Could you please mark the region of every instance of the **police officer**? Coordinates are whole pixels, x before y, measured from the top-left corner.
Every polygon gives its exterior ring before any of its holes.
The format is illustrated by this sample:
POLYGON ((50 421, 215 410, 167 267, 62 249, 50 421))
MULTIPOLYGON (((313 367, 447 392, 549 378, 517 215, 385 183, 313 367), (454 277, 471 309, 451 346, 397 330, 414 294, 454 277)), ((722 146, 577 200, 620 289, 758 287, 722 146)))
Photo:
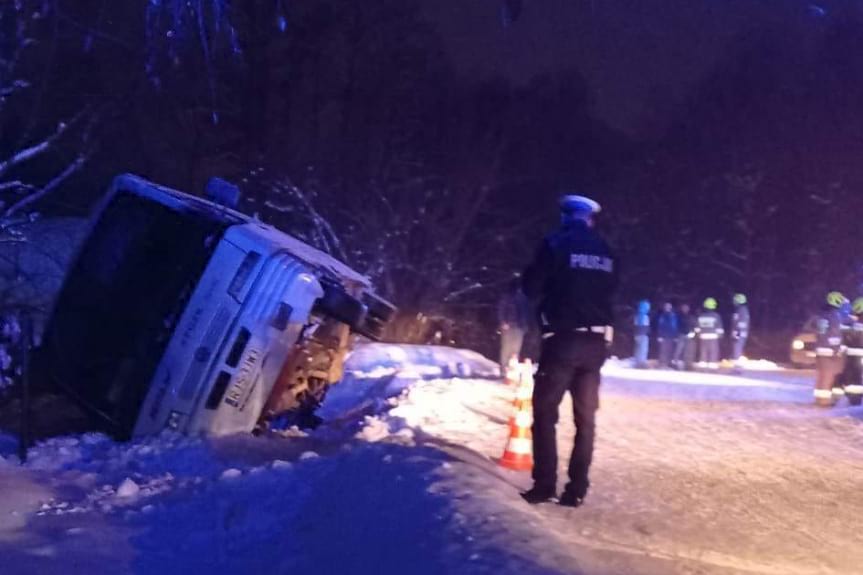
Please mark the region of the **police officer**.
POLYGON ((826 304, 817 318, 816 329, 816 377, 814 395, 816 406, 829 407, 834 404, 833 388, 837 378, 843 367, 843 359, 841 355, 842 339, 842 317, 841 308, 847 304, 847 298, 839 292, 830 292, 827 297, 826 304))
POLYGON ((737 363, 743 355, 750 331, 750 314, 747 302, 747 297, 741 293, 733 295, 734 310, 732 318, 732 360, 737 363))
POLYGON ((855 406, 860 405, 863 398, 863 349, 863 298, 857 298, 851 307, 851 313, 843 318, 842 331, 844 353, 842 354, 844 367, 833 388, 833 401, 838 401, 843 395, 848 398, 849 404, 855 406))
POLYGON ((720 350, 720 340, 724 334, 723 322, 717 311, 718 304, 715 298, 710 297, 705 300, 702 312, 698 315, 696 328, 696 332, 699 343, 699 366, 715 369, 719 368, 720 350))
POLYGON ((612 334, 612 295, 617 285, 617 262, 606 243, 594 229, 594 215, 601 209, 598 203, 583 196, 565 196, 561 199, 562 227, 546 237, 523 277, 524 292, 538 309, 544 334, 533 398, 533 447, 535 463, 533 471, 534 486, 521 495, 529 503, 534 504, 552 500, 556 496, 557 470, 556 427, 559 405, 566 391, 571 393, 576 434, 568 469, 569 481, 560 499, 560 505, 575 507, 581 505, 589 487, 588 473, 593 453, 595 430, 595 414, 599 404, 600 369, 606 358, 606 348, 612 334))

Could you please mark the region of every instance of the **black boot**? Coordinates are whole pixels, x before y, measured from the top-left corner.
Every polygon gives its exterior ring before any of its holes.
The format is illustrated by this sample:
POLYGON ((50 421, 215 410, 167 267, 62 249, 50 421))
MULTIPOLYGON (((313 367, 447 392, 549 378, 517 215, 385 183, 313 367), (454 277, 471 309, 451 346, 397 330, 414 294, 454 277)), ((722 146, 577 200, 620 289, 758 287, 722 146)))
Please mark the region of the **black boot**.
POLYGON ((554 489, 549 489, 536 486, 527 491, 520 493, 521 497, 529 504, 534 505, 547 502, 551 502, 556 500, 556 494, 554 489))
POLYGON ((560 506, 571 507, 576 508, 581 506, 584 501, 584 496, 578 496, 573 492, 569 491, 565 491, 561 496, 559 502, 560 506))

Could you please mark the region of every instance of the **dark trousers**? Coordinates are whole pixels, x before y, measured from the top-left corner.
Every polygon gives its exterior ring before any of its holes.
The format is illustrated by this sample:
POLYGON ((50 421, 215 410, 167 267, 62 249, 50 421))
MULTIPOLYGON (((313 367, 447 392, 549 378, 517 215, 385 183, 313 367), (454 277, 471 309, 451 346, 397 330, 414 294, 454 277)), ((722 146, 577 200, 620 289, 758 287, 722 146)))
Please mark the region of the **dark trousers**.
POLYGON ((718 364, 720 359, 720 347, 718 339, 706 339, 702 338, 699 342, 699 361, 703 363, 712 364, 718 364))
POLYGON ((566 391, 571 393, 576 433, 568 470, 569 482, 566 489, 579 497, 584 497, 589 487, 588 473, 593 454, 595 433, 595 413, 599 406, 600 369, 606 359, 606 344, 601 334, 577 333, 559 333, 543 342, 533 396, 534 421, 532 426, 534 458, 533 478, 537 487, 544 490, 556 490, 558 460, 557 456, 556 429, 560 404, 566 391))
POLYGON ((675 339, 667 338, 658 338, 659 354, 659 365, 662 367, 669 367, 672 361, 675 349, 675 339))
POLYGON ((863 365, 861 365, 861 358, 857 355, 848 355, 845 359, 842 370, 837 379, 837 385, 844 387, 863 383, 863 365))
POLYGON ((731 360, 738 361, 743 356, 745 348, 747 341, 747 336, 738 336, 733 338, 732 345, 732 355, 731 360))
POLYGON ((694 337, 682 336, 677 339, 676 344, 674 360, 677 367, 682 369, 691 370, 695 361, 696 349, 696 341, 694 337))

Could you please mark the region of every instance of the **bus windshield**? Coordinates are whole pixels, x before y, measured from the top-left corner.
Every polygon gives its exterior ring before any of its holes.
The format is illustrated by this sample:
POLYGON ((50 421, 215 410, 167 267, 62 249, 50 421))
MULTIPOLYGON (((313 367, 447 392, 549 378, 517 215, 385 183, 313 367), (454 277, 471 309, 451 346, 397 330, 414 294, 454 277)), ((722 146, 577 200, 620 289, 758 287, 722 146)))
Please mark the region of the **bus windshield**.
POLYGON ((107 431, 118 436, 130 436, 151 380, 181 314, 227 227, 232 223, 214 213, 190 206, 178 208, 135 193, 120 190, 106 206, 87 239, 76 263, 69 273, 45 334, 40 367, 51 381, 74 395, 90 410, 100 415, 107 431))

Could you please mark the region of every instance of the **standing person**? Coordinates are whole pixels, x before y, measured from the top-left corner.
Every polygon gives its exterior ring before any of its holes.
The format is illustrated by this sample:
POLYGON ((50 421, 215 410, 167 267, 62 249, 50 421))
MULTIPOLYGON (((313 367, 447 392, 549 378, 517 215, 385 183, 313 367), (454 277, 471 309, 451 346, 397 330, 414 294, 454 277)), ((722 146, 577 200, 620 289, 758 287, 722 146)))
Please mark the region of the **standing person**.
POLYGON ((633 355, 635 368, 644 368, 648 366, 648 362, 650 335, 650 313, 651 309, 650 302, 646 300, 642 300, 638 303, 634 321, 634 348, 633 355))
POLYGON ((733 296, 734 310, 732 318, 732 359, 735 363, 739 363, 744 353, 750 330, 750 314, 747 302, 747 298, 743 293, 738 293, 733 296))
POLYGON ((699 366, 718 370, 720 358, 720 340, 724 333, 723 321, 717 312, 718 303, 715 298, 710 297, 705 300, 702 312, 698 315, 696 330, 699 346, 699 366))
POLYGON ((562 224, 560 229, 546 237, 524 275, 523 288, 529 300, 537 305, 544 334, 533 398, 533 449, 535 462, 532 489, 521 494, 530 505, 552 500, 557 492, 557 460, 556 429, 560 403, 567 390, 571 393, 576 434, 568 469, 569 480, 560 499, 560 505, 577 507, 582 504, 589 487, 588 473, 593 454, 595 431, 595 413, 599 405, 600 370, 606 359, 607 345, 611 339, 613 318, 612 295, 617 285, 617 261, 604 240, 594 229, 594 215, 601 209, 598 203, 583 196, 564 196, 561 200, 562 224))
POLYGON ((817 319, 816 326, 816 376, 814 394, 815 404, 824 407, 831 407, 834 403, 833 389, 839 375, 843 369, 843 358, 841 354, 842 338, 842 315, 841 308, 849 301, 839 292, 830 292, 827 297, 826 303, 817 319))
POLYGON ((664 368, 670 368, 675 350, 675 346, 679 336, 679 321, 671 303, 667 301, 663 306, 660 314, 657 320, 657 337, 659 349, 659 365, 664 368))
POLYGON ((679 306, 678 321, 679 328, 674 357, 674 364, 678 369, 691 370, 695 361, 696 345, 696 320, 692 313, 689 305, 684 303, 679 306))
POLYGON ((845 395, 852 406, 859 406, 863 401, 863 298, 858 298, 853 302, 849 328, 844 334, 844 343, 846 350, 844 368, 840 377, 844 390, 845 395))
POLYGON ((499 302, 498 309, 498 317, 501 342, 500 361, 501 368, 505 369, 511 358, 520 359, 524 338, 529 326, 530 311, 528 302, 521 288, 521 282, 520 278, 515 278, 507 287, 499 302))

